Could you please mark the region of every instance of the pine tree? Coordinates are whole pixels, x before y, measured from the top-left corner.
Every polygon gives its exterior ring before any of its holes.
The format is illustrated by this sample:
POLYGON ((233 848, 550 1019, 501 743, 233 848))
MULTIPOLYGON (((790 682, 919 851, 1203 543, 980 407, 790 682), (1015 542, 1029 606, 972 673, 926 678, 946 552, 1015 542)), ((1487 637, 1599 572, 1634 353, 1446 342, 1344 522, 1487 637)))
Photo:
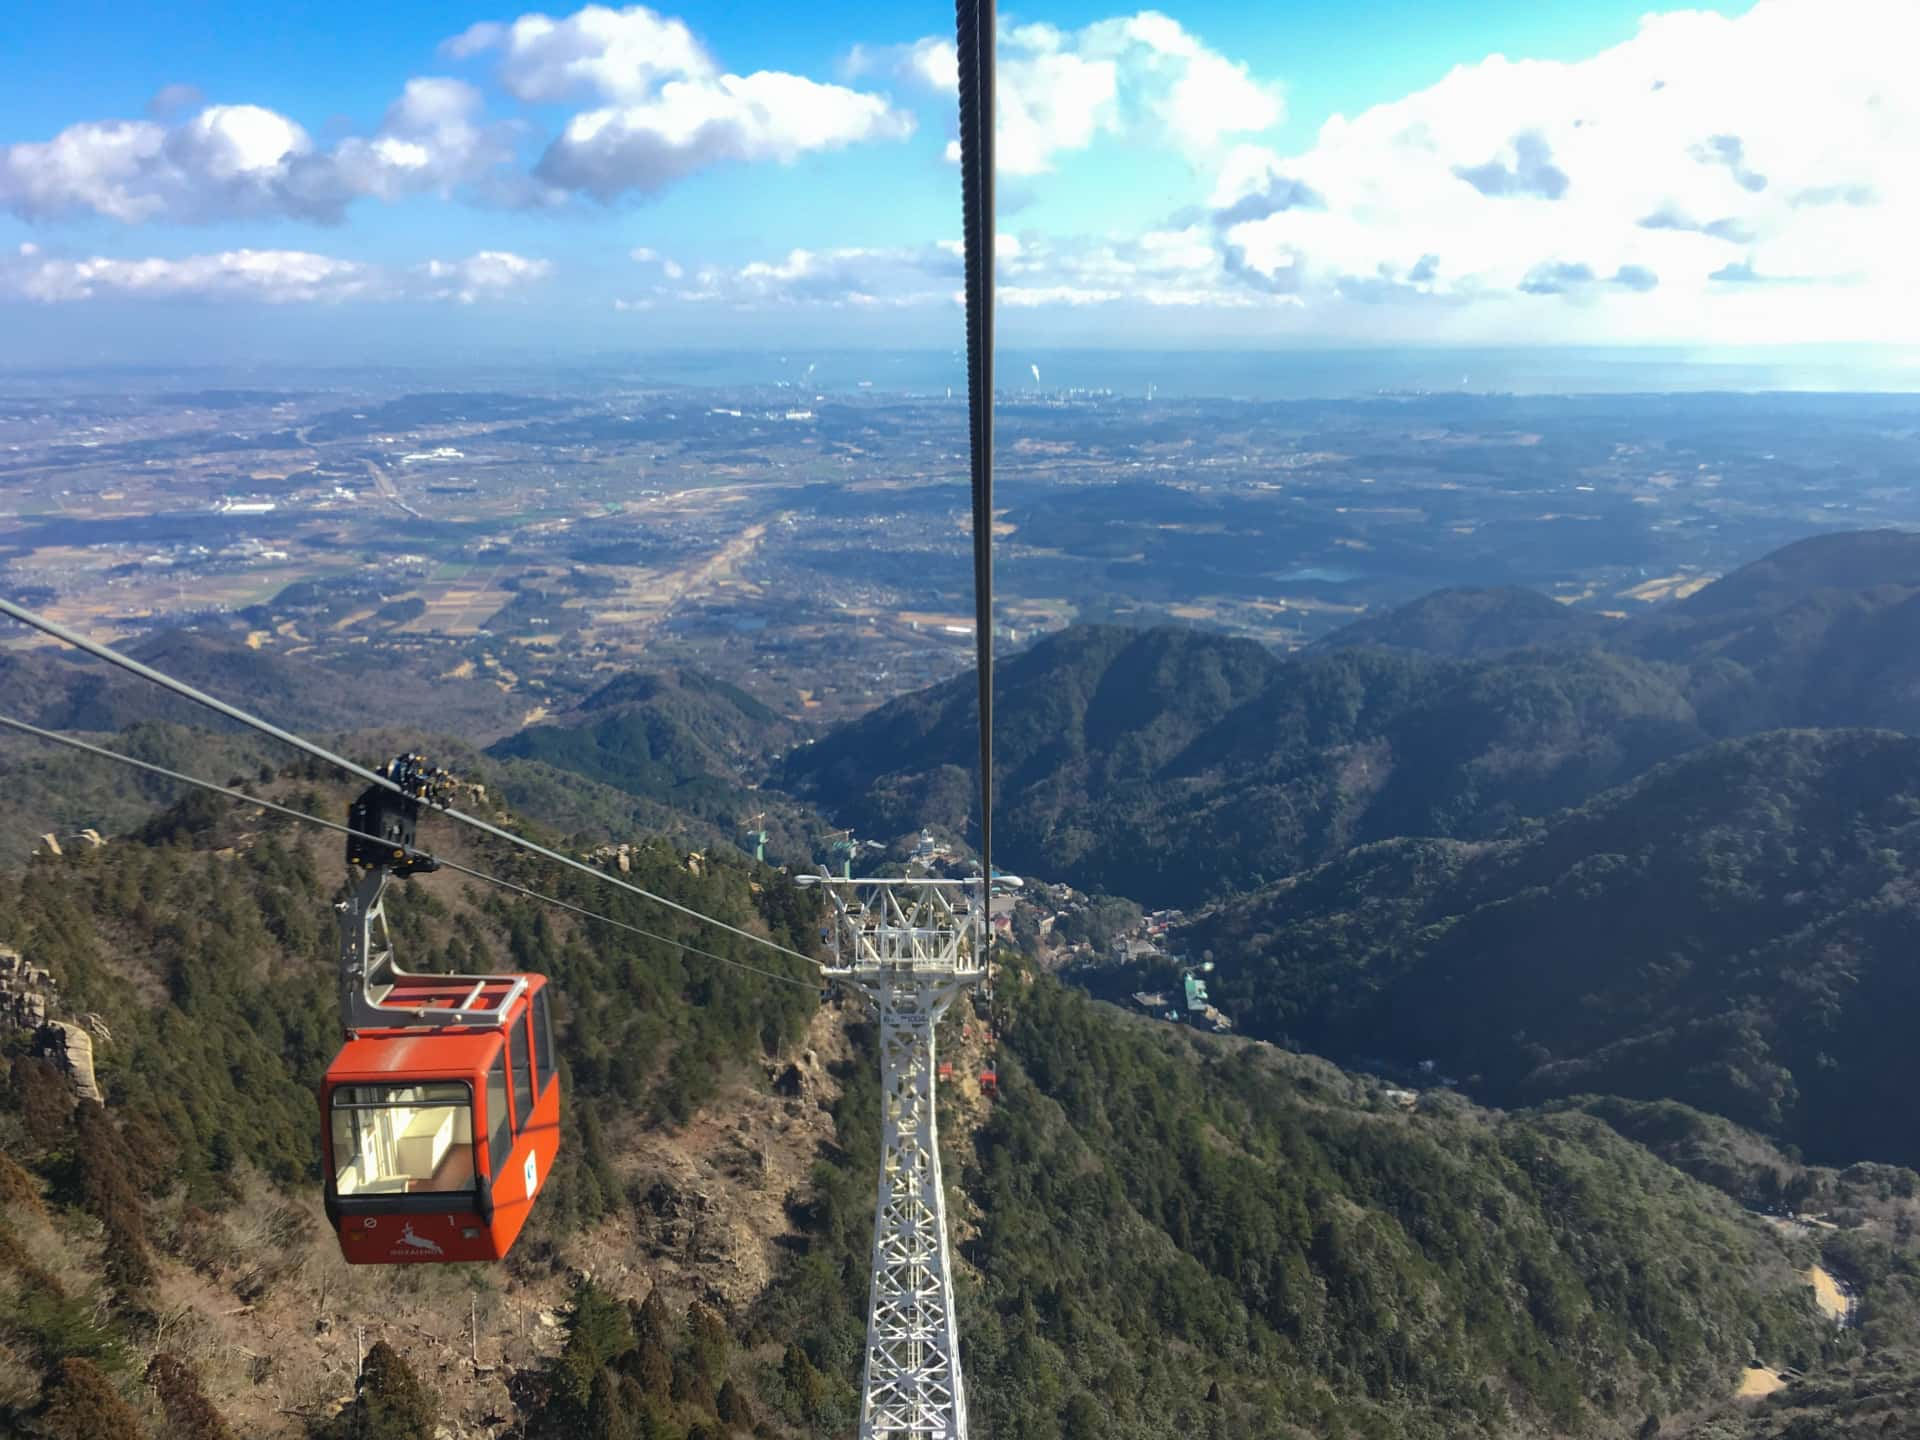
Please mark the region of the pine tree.
POLYGON ((726 1425, 738 1428, 752 1429, 754 1425, 754 1416, 750 1403, 730 1378, 720 1387, 716 1402, 716 1414, 726 1425))
POLYGON ((603 1367, 594 1375, 591 1385, 584 1430, 587 1440, 637 1440, 639 1429, 638 1419, 622 1395, 620 1379, 615 1373, 603 1367))
POLYGON ((342 1440, 431 1440, 437 1416, 437 1404, 401 1355, 384 1341, 376 1343, 367 1354, 354 1405, 341 1414, 348 1425, 338 1433, 342 1440))
POLYGON ((696 1301, 689 1306, 686 1318, 691 1357, 700 1375, 710 1386, 719 1386, 726 1377, 730 1345, 730 1339, 725 1323, 714 1310, 696 1301))
POLYGON ((634 1338, 627 1307, 588 1280, 578 1287, 569 1319, 567 1338, 554 1369, 554 1401, 575 1417, 585 1416, 589 1408, 595 1379, 604 1369, 633 1348, 634 1338))
POLYGON ((73 1112, 75 1182, 83 1204, 101 1221, 105 1229, 105 1256, 108 1275, 123 1296, 136 1296, 149 1288, 153 1280, 152 1262, 146 1239, 144 1213, 130 1177, 134 1167, 114 1123, 103 1106, 93 1101, 82 1101, 73 1112))
POLYGON ((674 1365, 670 1353, 661 1343, 649 1336, 640 1341, 634 1353, 632 1372, 646 1394, 652 1398, 665 1400, 671 1396, 674 1376, 674 1365))
POLYGON ((20 1114, 31 1142, 42 1149, 54 1145, 61 1137, 72 1102, 70 1087, 56 1067, 39 1056, 19 1056, 11 1062, 9 1081, 11 1107, 20 1114))
POLYGON ((146 1432, 136 1411, 122 1399, 104 1374, 95 1365, 85 1359, 71 1358, 61 1361, 41 1423, 48 1440, 146 1440, 146 1432))
POLYGON ((148 1366, 145 1379, 156 1391, 167 1416, 169 1440, 235 1440, 234 1433, 203 1393, 198 1377, 187 1362, 173 1354, 163 1353, 156 1356, 148 1366))

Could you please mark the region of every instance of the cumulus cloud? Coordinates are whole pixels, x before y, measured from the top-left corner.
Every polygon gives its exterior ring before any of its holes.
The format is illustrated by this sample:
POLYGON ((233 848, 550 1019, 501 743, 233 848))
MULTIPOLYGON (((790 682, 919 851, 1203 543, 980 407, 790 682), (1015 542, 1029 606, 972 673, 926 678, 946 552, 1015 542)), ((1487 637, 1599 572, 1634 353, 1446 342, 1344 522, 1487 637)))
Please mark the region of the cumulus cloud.
POLYGON ((1583 262, 1552 262, 1533 267, 1518 287, 1523 293, 1541 295, 1556 295, 1565 294, 1591 284, 1595 278, 1592 268, 1583 262))
MULTIPOLYGON (((1001 38, 1008 65, 1036 62, 1003 118, 1002 159, 1032 172, 1107 134, 1151 135, 1180 148, 1210 136, 1205 199, 1140 235, 1065 238, 1025 233, 1018 254, 999 254, 1000 297, 1007 308, 1239 308, 1270 331, 1393 338, 1909 338, 1920 325, 1920 297, 1907 282, 1909 237, 1920 229, 1920 180, 1903 159, 1920 145, 1920 97, 1906 81, 1904 57, 1920 49, 1920 8, 1905 0, 1761 0, 1739 18, 1691 11, 1648 16, 1633 39, 1579 62, 1487 60, 1459 67, 1431 88, 1326 124, 1311 146, 1283 153, 1231 128, 1262 118, 1225 105, 1225 121, 1171 126, 1164 111, 1183 93, 1168 79, 1200 46, 1180 29, 1106 21, 1076 31, 1014 25, 1001 38), (1128 67, 1151 55, 1167 65, 1142 89, 1128 67)), ((698 291, 742 304, 953 303, 942 248, 899 251, 804 251, 739 269, 702 271, 698 291)), ((951 58, 931 44, 849 56, 847 71, 946 86, 951 58)))
POLYGON ((388 109, 378 132, 370 138, 348 138, 335 148, 326 167, 341 204, 358 194, 389 200, 425 191, 446 195, 463 182, 477 180, 511 158, 511 146, 504 130, 483 123, 484 99, 474 87, 457 79, 424 77, 408 80, 401 97, 388 109))
POLYGON ((1642 218, 1637 223, 1641 228, 1699 233, 1737 244, 1751 244, 1757 237, 1757 231, 1749 221, 1735 217, 1726 217, 1703 223, 1668 205, 1642 218))
POLYGON ((1920 8, 1905 0, 1761 0, 1741 17, 1689 11, 1646 16, 1634 38, 1580 62, 1511 61, 1499 56, 1459 67, 1431 88, 1326 124, 1311 147, 1291 155, 1248 144, 1228 154, 1209 202, 1227 272, 1249 289, 1289 300, 1337 327, 1341 300, 1448 302, 1443 323, 1458 334, 1537 333, 1542 297, 1572 304, 1563 333, 1605 336, 1909 336, 1920 323, 1920 297, 1904 279, 1920 206, 1920 181, 1904 158, 1920 145, 1920 101, 1905 72, 1920 43, 1920 8), (1784 278, 1807 289, 1806 303, 1758 293, 1784 278), (1729 245, 1749 252, 1729 264, 1729 245))
POLYGON ((1793 207, 1835 205, 1863 207, 1875 205, 1881 198, 1875 186, 1866 182, 1842 185, 1818 185, 1806 187, 1793 193, 1789 202, 1793 207))
POLYGON ((804 154, 872 140, 903 139, 914 131, 914 116, 895 107, 886 96, 779 71, 725 73, 683 22, 638 5, 618 10, 592 4, 562 20, 531 13, 512 22, 476 24, 444 47, 458 59, 498 52, 500 81, 516 98, 539 103, 582 102, 592 105, 572 115, 537 163, 533 177, 553 192, 586 194, 608 203, 626 194, 650 195, 695 172, 725 162, 792 162, 804 154))
POLYGON ((502 251, 482 251, 464 259, 452 261, 429 260, 412 272, 410 294, 415 298, 449 300, 470 305, 480 299, 499 299, 551 275, 551 262, 502 251))
POLYGON ((483 252, 459 261, 431 260, 410 269, 397 271, 356 261, 302 251, 241 249, 177 258, 58 257, 45 254, 38 246, 22 245, 12 256, 0 256, 0 298, 53 304, 115 298, 258 302, 274 304, 360 300, 444 300, 465 303, 506 296, 548 276, 550 263, 503 252, 483 252))
POLYGON ((1323 209, 1326 201, 1319 193, 1288 172, 1280 156, 1259 145, 1243 144, 1232 148, 1221 162, 1207 208, 1217 226, 1224 227, 1262 219, 1294 208, 1323 209))
POLYGON ((451 57, 465 59, 491 50, 500 52, 500 83, 517 97, 530 102, 560 102, 584 99, 647 100, 665 80, 715 78, 718 68, 684 22, 638 5, 619 10, 591 4, 563 20, 532 12, 506 24, 483 21, 447 42, 443 48, 451 57))
POLYGON ((646 103, 597 109, 574 116, 535 167, 537 178, 560 189, 585 192, 604 203, 629 192, 649 195, 690 174, 722 162, 793 161, 808 151, 835 149, 866 140, 903 138, 913 131, 913 119, 881 97, 788 74, 762 71, 748 76, 725 75, 712 82, 675 81, 646 103))
MULTIPOLYGON (((1228 138, 1271 129, 1285 114, 1279 85, 1256 78, 1247 66, 1215 51, 1177 21, 1159 12, 1144 11, 1070 30, 1043 23, 1003 25, 998 43, 996 160, 1003 176, 1025 176, 1051 172, 1062 154, 1087 149, 1100 136, 1171 147, 1196 158, 1208 157, 1228 138)), ((956 57, 951 42, 929 37, 909 46, 852 52, 845 67, 852 74, 883 71, 945 93, 957 87, 956 57)), ((948 145, 947 159, 957 160, 957 145, 948 145)))
POLYGON ((1547 142, 1537 133, 1529 132, 1514 136, 1511 143, 1512 163, 1499 156, 1477 166, 1453 166, 1453 173, 1484 195, 1491 197, 1526 195, 1555 201, 1565 193, 1569 182, 1565 172, 1552 163, 1552 154, 1547 142))
POLYGON ((1724 168, 1741 188, 1751 192, 1760 192, 1768 186, 1767 177, 1747 167, 1743 140, 1739 136, 1720 134, 1711 136, 1690 148, 1690 153, 1700 164, 1724 168))
POLYGON ((1712 283, 1746 286, 1779 285, 1806 285, 1816 283, 1819 277, 1793 274, 1761 273, 1752 258, 1731 262, 1712 272, 1708 278, 1712 283))
POLYGON ((887 46, 854 45, 844 58, 840 67, 843 77, 852 80, 875 75, 900 79, 937 92, 956 92, 958 87, 958 56, 954 40, 938 37, 926 37, 910 44, 887 46))
POLYGON ((0 206, 22 219, 40 221, 92 214, 132 224, 150 221, 197 223, 242 217, 287 216, 326 222, 337 221, 350 201, 362 196, 390 199, 426 192, 445 193, 484 174, 510 154, 503 132, 480 124, 481 96, 459 80, 424 77, 410 80, 373 135, 345 139, 330 150, 319 149, 300 124, 274 110, 250 104, 209 105, 175 124, 152 120, 80 122, 47 141, 0 145, 0 206))

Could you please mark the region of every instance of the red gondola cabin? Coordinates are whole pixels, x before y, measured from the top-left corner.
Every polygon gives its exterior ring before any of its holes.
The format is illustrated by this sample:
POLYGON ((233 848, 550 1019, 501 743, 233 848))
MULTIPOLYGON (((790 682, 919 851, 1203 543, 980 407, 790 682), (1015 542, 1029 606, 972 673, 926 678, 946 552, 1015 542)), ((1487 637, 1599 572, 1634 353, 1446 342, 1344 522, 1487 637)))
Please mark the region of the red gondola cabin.
POLYGON ((394 1025, 354 1029, 329 1068, 321 1092, 326 1211, 348 1262, 378 1264, 500 1260, 516 1240, 559 1149, 560 1098, 545 976, 510 974, 485 977, 389 973, 393 987, 379 999, 381 1010, 396 1012, 394 1025), (464 1024, 420 1023, 419 1017, 457 1010, 464 1024))

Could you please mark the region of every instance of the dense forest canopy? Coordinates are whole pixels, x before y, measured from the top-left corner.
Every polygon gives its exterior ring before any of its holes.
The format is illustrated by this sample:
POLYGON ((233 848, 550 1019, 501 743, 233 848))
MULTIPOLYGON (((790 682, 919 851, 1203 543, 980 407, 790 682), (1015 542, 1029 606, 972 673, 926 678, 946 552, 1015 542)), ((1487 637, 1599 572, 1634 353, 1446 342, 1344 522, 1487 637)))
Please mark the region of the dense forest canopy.
POLYGON ((1197 916, 1180 941, 1219 956, 1216 999, 1254 1032, 1340 1058, 1384 1057, 1408 1068, 1426 1058, 1498 1104, 1589 1092, 1684 1100, 1793 1143, 1828 1164, 1863 1158, 1920 1163, 1920 1137, 1885 1122, 1920 1085, 1920 1062, 1903 1023, 1920 1005, 1920 914, 1912 877, 1920 862, 1920 741, 1880 732, 1798 732, 1724 742, 1662 766, 1627 787, 1493 843, 1400 839, 1357 849, 1318 869, 1197 916))
MULTIPOLYGON (((1751 1355, 1802 1366, 1855 1353, 1811 1308, 1794 1245, 1588 1116, 1501 1116, 1451 1102, 1405 1113, 1377 1083, 1257 1047, 1209 1045, 1140 1025, 1043 977, 1011 982, 1002 1097, 974 1128, 948 1113, 970 1389, 982 1433, 1011 1437, 1215 1435, 1540 1436, 1572 1426, 1626 1426, 1725 1394, 1751 1355)), ((132 1435, 166 1433, 164 1415, 197 1413, 192 1366, 145 1371, 162 1289, 177 1267, 210 1266, 209 1240, 263 1177, 284 1195, 276 1234, 312 1236, 316 1155, 311 1089, 336 1040, 330 1000, 335 852, 273 818, 195 797, 103 850, 38 863, 0 889, 0 935, 54 970, 69 1005, 99 1012, 114 1037, 99 1052, 105 1107, 73 1101, 50 1067, 11 1042, 0 1119, 0 1182, 14 1196, 0 1230, 0 1348, 27 1380, 0 1398, 13 1422, 54 1437, 83 1393, 118 1396, 132 1435), (112 1262, 88 1274, 84 1235, 99 1226, 112 1262), (65 1267, 56 1292, 34 1280, 50 1256, 65 1267), (107 1323, 83 1344, 83 1314, 97 1304, 107 1323)), ((570 1235, 616 1235, 649 1195, 629 1186, 611 1135, 691 1123, 731 1083, 762 1084, 814 1016, 815 996, 439 877, 408 883, 395 898, 396 937, 411 959, 443 966, 523 965, 554 976, 568 1109, 566 1149, 512 1269, 525 1278, 556 1262, 570 1235)), ((728 1312, 584 1286, 575 1291, 562 1346, 521 1388, 526 1434, 722 1435, 764 1424, 775 1435, 848 1433, 863 1329, 878 1103, 870 1036, 857 1025, 833 1110, 837 1136, 793 1206, 790 1256, 756 1304, 728 1312)), ((811 922, 800 891, 744 861, 690 866, 664 845, 634 853, 637 879, 707 911, 803 945, 811 922)), ((368 1367, 349 1406, 314 1433, 422 1435, 446 1402, 397 1352, 368 1367)), ((232 1275, 254 1293, 315 1284, 320 1259, 232 1275)), ((657 928, 641 901, 547 877, 567 897, 657 928)), ((326 811, 344 793, 289 774, 260 789, 326 811)))
MULTIPOLYGON (((1155 905, 1189 904, 1278 880, 1359 845, 1400 836, 1491 838, 1521 820, 1573 805, 1709 741, 1778 727, 1876 725, 1920 734, 1920 652, 1910 643, 1920 606, 1920 537, 1875 531, 1802 542, 1705 588, 1680 605, 1630 621, 1553 625, 1529 592, 1443 592, 1347 637, 1407 646, 1394 650, 1353 643, 1284 659, 1250 642, 1196 629, 1081 626, 1048 637, 1003 665, 996 675, 996 836, 1012 867, 1155 905)), ((927 822, 963 830, 971 815, 966 777, 977 697, 965 678, 895 701, 791 754, 783 782, 865 832, 893 835, 927 822)))

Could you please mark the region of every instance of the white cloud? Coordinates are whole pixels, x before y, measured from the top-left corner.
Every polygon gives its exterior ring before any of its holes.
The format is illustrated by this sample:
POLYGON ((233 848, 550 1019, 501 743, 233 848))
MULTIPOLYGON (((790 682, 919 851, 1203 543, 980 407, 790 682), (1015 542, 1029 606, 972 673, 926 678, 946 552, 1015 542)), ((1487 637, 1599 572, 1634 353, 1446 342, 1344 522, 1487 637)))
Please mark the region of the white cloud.
POLYGON ((1249 289, 1294 298, 1337 328, 1343 301, 1419 307, 1429 319, 1398 322, 1410 333, 1726 339, 1910 338, 1920 325, 1920 294, 1909 278, 1920 191, 1909 158, 1920 146, 1920 101, 1910 83, 1911 55, 1920 52, 1920 7, 1907 0, 1763 0, 1740 18, 1688 11, 1646 17, 1634 39, 1578 63, 1488 60, 1458 68, 1434 87, 1324 126, 1313 148, 1291 157, 1249 145, 1227 157, 1210 201, 1230 265, 1249 289))
MULTIPOLYGON (((1174 19, 1159 12, 1145 11, 1068 31, 1046 24, 1004 25, 999 38, 997 162, 1003 175, 1024 176, 1049 172, 1063 153, 1085 150, 1103 135, 1177 149, 1197 160, 1210 156, 1229 136, 1255 134, 1273 127, 1285 113, 1278 84, 1254 78, 1248 67, 1213 50, 1174 19)), ((845 62, 850 74, 885 70, 926 87, 950 93, 958 83, 952 42, 927 37, 913 45, 882 50, 856 49, 845 62)), ((957 145, 947 146, 948 161, 958 161, 957 145)))
POLYGON ((649 247, 639 247, 630 251, 630 258, 640 264, 658 265, 665 279, 675 281, 682 279, 685 273, 684 268, 674 260, 661 254, 649 247))
MULTIPOLYGON (((1110 307, 1118 314, 1173 308, 1242 312, 1230 331, 1383 340, 1912 340, 1920 326, 1911 237, 1920 231, 1920 98, 1907 73, 1920 46, 1920 7, 1909 0, 1762 0, 1738 19, 1697 11, 1648 16, 1634 39, 1577 63, 1488 60, 1461 66, 1433 87, 1325 125, 1311 147, 1288 155, 1256 142, 1279 108, 1273 91, 1166 17, 1148 13, 1071 30, 1034 24, 1003 29, 1001 157, 1005 174, 1035 173, 1105 136, 1166 144, 1206 162, 1208 203, 1143 234, 1080 238, 1024 234, 1019 252, 999 251, 1000 302, 1010 310, 1110 307)), ((947 285, 921 262, 950 244, 923 250, 830 252, 726 273, 714 292, 759 303, 932 303, 947 285)), ((848 69, 947 86, 952 62, 931 43, 849 56, 848 69)))
POLYGON ((795 75, 763 71, 747 76, 723 75, 715 82, 675 81, 647 103, 587 111, 573 117, 539 162, 534 174, 548 185, 610 201, 628 192, 651 194, 690 174, 722 162, 778 161, 787 164, 809 151, 835 149, 866 140, 903 138, 913 131, 912 116, 894 109, 884 97, 817 82, 795 75))
POLYGON ((501 84, 522 100, 541 102, 596 100, 602 103, 572 115, 535 167, 535 179, 554 191, 583 193, 607 203, 629 193, 652 194, 696 171, 726 162, 793 161, 802 155, 867 141, 904 138, 914 131, 913 115, 895 108, 887 97, 776 70, 742 75, 724 72, 681 21, 638 5, 619 10, 591 5, 561 20, 533 13, 508 24, 478 24, 447 44, 458 58, 499 51, 501 84))
POLYGON ((0 299, 55 303, 114 298, 262 302, 272 304, 358 300, 443 300, 464 303, 506 296, 549 275, 550 263, 503 252, 482 252, 461 261, 429 261, 404 272, 304 251, 242 249, 177 258, 49 257, 36 246, 22 245, 13 257, 0 257, 0 299))
MULTIPOLYGON (((1249 307, 1260 302, 1228 275, 1208 227, 1199 225, 1129 237, 1058 239, 1044 236, 1000 234, 996 240, 997 300, 1013 309, 1129 303, 1154 307, 1249 307)), ((924 246, 790 251, 783 259, 753 262, 736 268, 709 267, 698 272, 691 286, 659 290, 660 298, 748 306, 882 307, 953 306, 963 284, 963 250, 959 241, 947 240, 924 246)))
POLYGON ((318 149, 301 125, 274 110, 247 104, 209 106, 171 126, 153 120, 80 122, 47 141, 0 145, 0 207, 31 222, 91 213, 127 223, 158 221, 194 223, 239 217, 284 216, 334 222, 357 196, 391 199, 427 192, 446 193, 459 184, 478 179, 511 154, 501 131, 481 126, 482 97, 459 80, 425 77, 410 80, 373 135, 345 139, 330 151, 318 149))
POLYGON ((415 297, 471 304, 477 300, 501 298, 549 276, 552 269, 550 262, 501 251, 483 251, 461 260, 451 261, 430 260, 415 270, 414 276, 419 282, 410 291, 415 297))
POLYGON ((373 138, 343 140, 330 159, 344 200, 358 194, 388 200, 428 191, 446 196, 463 183, 480 179, 511 159, 511 147, 503 130, 483 124, 484 99, 474 87, 456 79, 425 77, 409 79, 401 96, 389 109, 373 138))
POLYGON ((501 53, 500 80, 510 93, 527 102, 557 102, 587 98, 642 102, 663 82, 676 79, 713 79, 719 70, 684 22, 637 5, 618 10, 591 4, 563 20, 532 12, 508 24, 489 22, 474 25, 443 47, 456 59, 496 50, 501 53))
POLYGON ((751 262, 739 267, 702 266, 685 286, 660 290, 661 297, 685 302, 714 303, 753 308, 764 306, 895 307, 948 303, 964 277, 957 245, 944 243, 924 246, 885 248, 848 247, 825 250, 795 249, 779 260, 751 262))

